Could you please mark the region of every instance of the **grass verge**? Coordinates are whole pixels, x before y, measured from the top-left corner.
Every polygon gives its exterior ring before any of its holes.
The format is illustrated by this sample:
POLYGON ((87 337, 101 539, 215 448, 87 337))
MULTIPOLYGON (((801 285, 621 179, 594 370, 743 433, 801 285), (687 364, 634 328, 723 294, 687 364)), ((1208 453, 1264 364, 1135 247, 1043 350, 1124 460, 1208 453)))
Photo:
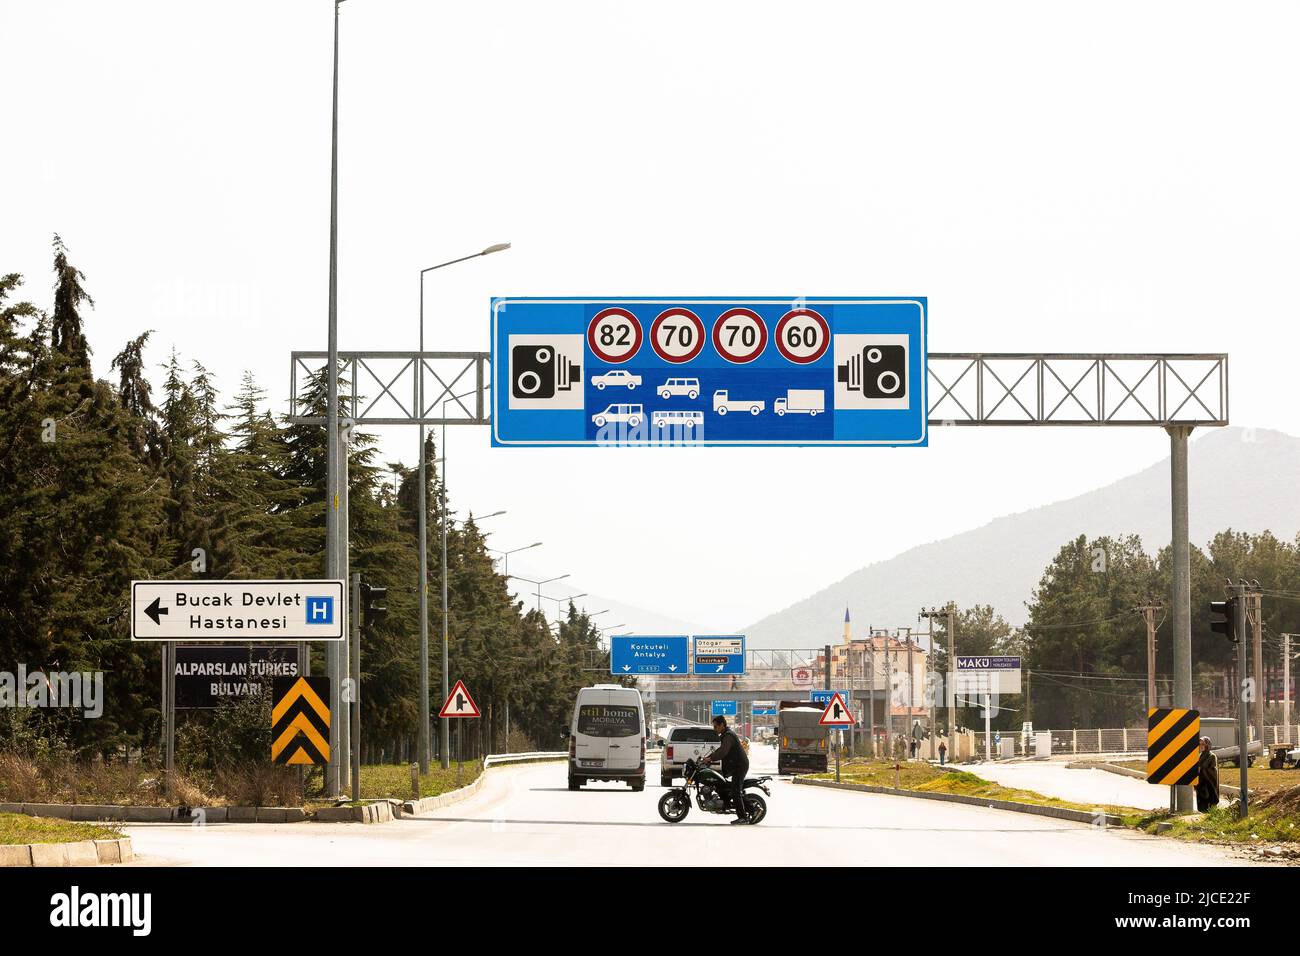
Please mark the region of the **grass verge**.
POLYGON ((1239 818, 1237 804, 1222 804, 1208 812, 1190 817, 1171 816, 1166 812, 1148 817, 1139 826, 1152 833, 1160 823, 1169 823, 1172 827, 1165 834, 1178 838, 1201 842, 1259 845, 1272 844, 1289 844, 1293 854, 1300 851, 1300 785, 1268 794, 1248 804, 1249 815, 1244 819, 1239 818))
MULTIPOLYGON (((360 791, 363 800, 394 799, 405 801, 412 798, 410 764, 376 764, 372 765, 362 765, 360 775, 361 780, 360 791)), ((420 775, 419 781, 421 798, 438 796, 474 782, 482 772, 482 760, 465 761, 459 772, 454 761, 446 771, 437 763, 431 764, 429 773, 420 775)), ((310 794, 307 803, 309 807, 334 805, 334 801, 325 801, 315 794, 310 794)))
MULTIPOLYGON (((899 789, 923 792, 944 793, 1016 802, 1039 806, 1063 808, 1093 813, 1100 811, 1119 817, 1125 826, 1136 826, 1148 817, 1148 812, 1140 809, 1113 805, 1080 803, 1043 795, 1033 791, 1007 787, 981 778, 969 772, 938 767, 924 762, 902 763, 899 773, 899 789)), ((841 782, 890 787, 895 787, 893 763, 854 760, 841 767, 841 782)), ((812 775, 816 779, 834 780, 834 772, 812 775)))
POLYGON ((0 844, 8 845, 60 843, 122 838, 123 833, 110 826, 0 812, 0 844))

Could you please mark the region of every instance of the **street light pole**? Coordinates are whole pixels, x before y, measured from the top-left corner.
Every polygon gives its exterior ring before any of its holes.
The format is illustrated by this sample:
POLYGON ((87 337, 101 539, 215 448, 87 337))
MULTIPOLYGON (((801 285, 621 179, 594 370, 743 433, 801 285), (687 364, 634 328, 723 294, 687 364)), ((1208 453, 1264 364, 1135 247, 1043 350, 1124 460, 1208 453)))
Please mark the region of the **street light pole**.
MULTIPOLYGON (((341 580, 340 480, 340 446, 338 406, 337 251, 337 219, 339 13, 340 0, 334 1, 333 73, 331 152, 329 275, 328 282, 328 344, 326 425, 327 435, 326 480, 326 579, 341 580)), ((327 674, 331 682, 331 712, 339 715, 341 694, 340 654, 336 642, 328 642, 326 649, 327 674)), ((326 794, 331 797, 339 796, 339 728, 341 720, 331 721, 331 756, 326 771, 326 794)))
MULTIPOLYGON (((458 258, 421 270, 419 277, 419 350, 421 355, 416 365, 416 412, 420 422, 418 431, 419 451, 419 507, 418 526, 419 548, 420 698, 420 725, 418 731, 418 759, 421 773, 428 773, 430 760, 428 646, 428 616, 427 595, 428 579, 427 556, 427 493, 424 406, 424 277, 426 273, 470 259, 509 249, 511 243, 500 243, 488 247, 478 253, 458 258)), ((448 726, 445 718, 442 722, 441 747, 441 763, 444 770, 449 766, 447 751, 448 726)), ((444 637, 443 700, 447 694, 445 641, 444 637)), ((444 476, 443 503, 445 508, 445 480, 444 476)))

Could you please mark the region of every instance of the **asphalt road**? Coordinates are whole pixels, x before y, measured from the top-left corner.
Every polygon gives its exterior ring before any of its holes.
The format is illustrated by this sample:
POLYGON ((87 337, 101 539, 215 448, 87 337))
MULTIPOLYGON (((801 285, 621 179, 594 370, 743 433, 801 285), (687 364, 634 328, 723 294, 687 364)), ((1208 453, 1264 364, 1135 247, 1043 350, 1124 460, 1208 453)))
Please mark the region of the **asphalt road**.
MULTIPOLYGON (((756 827, 729 826, 730 817, 693 811, 681 824, 662 823, 655 808, 663 790, 653 783, 638 795, 621 785, 595 785, 569 793, 563 762, 495 769, 478 795, 425 816, 379 825, 341 824, 214 824, 202 828, 172 825, 138 825, 127 828, 142 864, 255 865, 640 865, 699 866, 704 861, 726 859, 729 865, 951 865, 1208 866, 1246 863, 1225 850, 1006 811, 892 796, 830 791, 774 780, 767 819, 756 827)), ((770 759, 761 747, 755 755, 755 773, 770 759)), ((657 767, 647 777, 657 781, 657 767)))

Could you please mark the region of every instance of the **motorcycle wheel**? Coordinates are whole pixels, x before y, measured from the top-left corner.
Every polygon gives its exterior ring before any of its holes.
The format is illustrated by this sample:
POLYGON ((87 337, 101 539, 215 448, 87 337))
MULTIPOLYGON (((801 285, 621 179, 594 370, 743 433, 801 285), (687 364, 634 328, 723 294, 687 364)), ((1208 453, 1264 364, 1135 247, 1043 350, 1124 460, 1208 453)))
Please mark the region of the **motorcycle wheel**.
POLYGON ((658 803, 658 812, 662 819, 669 823, 677 823, 685 819, 690 810, 690 799, 684 790, 671 790, 663 795, 658 803))
POLYGON ((767 810, 767 806, 765 801, 760 795, 752 793, 746 793, 744 797, 745 807, 748 812, 750 824, 758 824, 765 817, 767 810))

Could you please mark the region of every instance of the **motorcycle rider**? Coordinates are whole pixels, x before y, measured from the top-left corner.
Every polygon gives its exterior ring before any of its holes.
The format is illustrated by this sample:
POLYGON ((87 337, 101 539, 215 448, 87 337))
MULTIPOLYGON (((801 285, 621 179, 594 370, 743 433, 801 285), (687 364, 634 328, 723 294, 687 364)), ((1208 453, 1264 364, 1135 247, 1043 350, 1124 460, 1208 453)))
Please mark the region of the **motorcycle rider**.
POLYGON ((702 759, 706 766, 718 758, 721 762, 721 771, 729 780, 731 792, 738 818, 731 823, 744 825, 749 824, 750 820, 744 804, 744 781, 749 769, 748 757, 737 735, 727 725, 725 718, 721 716, 715 716, 712 721, 713 730, 720 736, 720 746, 702 759))

